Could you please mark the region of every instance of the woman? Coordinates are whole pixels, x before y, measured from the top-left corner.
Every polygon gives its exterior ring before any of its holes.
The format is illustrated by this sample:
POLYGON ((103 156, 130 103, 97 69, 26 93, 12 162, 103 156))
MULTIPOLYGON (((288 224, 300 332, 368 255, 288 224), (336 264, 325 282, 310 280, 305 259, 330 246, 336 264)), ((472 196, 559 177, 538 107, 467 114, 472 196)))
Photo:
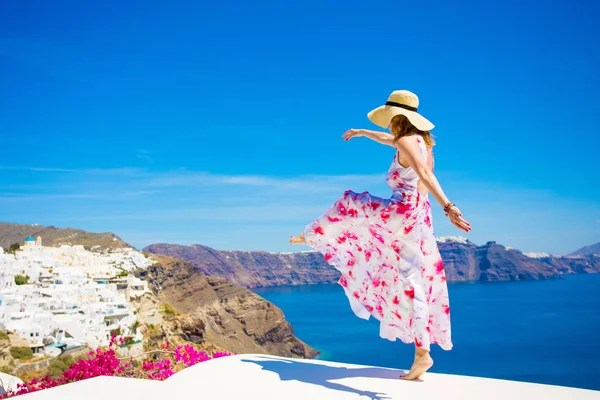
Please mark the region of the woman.
POLYGON ((414 362, 410 371, 400 378, 410 380, 419 379, 434 363, 429 353, 431 344, 437 344, 446 351, 452 349, 448 292, 444 267, 434 235, 429 192, 433 195, 453 224, 465 232, 471 231, 470 224, 462 218, 460 210, 446 197, 433 173, 433 140, 429 131, 435 126, 416 111, 419 101, 416 95, 406 90, 392 92, 386 104, 368 113, 369 119, 377 125, 390 129, 391 134, 362 129, 351 129, 343 134, 344 140, 363 136, 397 149, 385 180, 393 193, 391 197, 386 199, 374 196, 368 192, 358 193, 348 190, 319 218, 307 225, 303 233, 290 239, 291 244, 307 244, 323 254, 327 262, 341 272, 339 282, 348 297, 351 308, 358 317, 368 319, 371 315, 380 321, 380 337, 393 341, 398 338, 405 343, 415 343, 416 349, 414 362))

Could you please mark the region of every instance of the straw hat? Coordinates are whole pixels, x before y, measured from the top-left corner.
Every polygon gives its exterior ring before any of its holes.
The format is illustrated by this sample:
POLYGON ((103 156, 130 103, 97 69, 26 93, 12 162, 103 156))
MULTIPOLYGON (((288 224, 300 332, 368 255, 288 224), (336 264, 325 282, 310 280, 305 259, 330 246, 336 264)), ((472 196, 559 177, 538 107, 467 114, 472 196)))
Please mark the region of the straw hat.
POLYGON ((429 131, 435 127, 432 123, 417 112, 419 101, 418 97, 412 92, 405 90, 396 90, 390 95, 386 104, 375 109, 368 113, 368 118, 377 125, 387 129, 393 117, 400 114, 405 115, 416 128, 422 131, 429 131))

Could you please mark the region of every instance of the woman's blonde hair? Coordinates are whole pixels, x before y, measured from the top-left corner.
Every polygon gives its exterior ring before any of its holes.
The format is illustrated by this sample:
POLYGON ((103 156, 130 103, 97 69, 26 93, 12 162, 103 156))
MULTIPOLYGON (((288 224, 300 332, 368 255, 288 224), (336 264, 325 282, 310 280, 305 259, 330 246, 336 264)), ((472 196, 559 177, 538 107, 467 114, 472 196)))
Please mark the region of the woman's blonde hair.
POLYGON ((426 145, 431 148, 436 145, 432 134, 428 131, 421 131, 411 124, 407 117, 401 114, 400 114, 393 117, 390 123, 390 130, 394 136, 394 143, 396 143, 401 137, 416 134, 418 134, 422 136, 426 145))

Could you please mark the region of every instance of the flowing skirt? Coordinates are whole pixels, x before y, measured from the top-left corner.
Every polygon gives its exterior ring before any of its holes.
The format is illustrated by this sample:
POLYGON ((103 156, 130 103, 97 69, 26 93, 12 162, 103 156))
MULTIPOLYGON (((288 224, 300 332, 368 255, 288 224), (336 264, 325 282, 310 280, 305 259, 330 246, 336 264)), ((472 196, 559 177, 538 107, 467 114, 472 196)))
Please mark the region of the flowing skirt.
POLYGON ((307 244, 324 255, 326 261, 342 273, 338 282, 343 288, 353 311, 358 317, 368 320, 372 314, 380 323, 380 337, 393 341, 398 338, 405 343, 414 343, 419 347, 429 350, 431 344, 437 344, 446 351, 451 349, 450 309, 445 271, 432 228, 431 207, 427 195, 423 196, 398 192, 388 199, 373 196, 368 192, 358 193, 348 190, 334 202, 323 215, 306 226, 304 233, 307 244))

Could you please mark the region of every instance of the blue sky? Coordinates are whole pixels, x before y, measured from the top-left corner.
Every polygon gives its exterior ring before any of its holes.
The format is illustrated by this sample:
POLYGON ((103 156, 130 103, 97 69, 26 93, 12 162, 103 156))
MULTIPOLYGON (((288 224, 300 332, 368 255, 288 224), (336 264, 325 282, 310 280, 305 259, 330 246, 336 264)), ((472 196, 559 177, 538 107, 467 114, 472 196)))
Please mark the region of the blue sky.
MULTIPOLYGON (((598 2, 507 2, 343 2, 229 2, 79 2, 3 1, 0 11, 0 221, 74 227, 94 231, 112 231, 139 248, 158 242, 208 245, 216 248, 279 251, 308 250, 287 244, 290 235, 299 233, 346 189, 390 196, 383 177, 393 158, 393 149, 361 138, 345 142, 340 137, 347 128, 374 128, 365 113, 384 102, 393 89, 408 89, 420 95, 420 111, 436 125, 436 175, 449 198, 460 207, 474 229, 465 236, 479 245, 491 240, 526 251, 544 251, 560 255, 600 240, 599 135, 600 81, 599 10, 598 2)), ((461 235, 434 203, 435 235, 461 235)))

